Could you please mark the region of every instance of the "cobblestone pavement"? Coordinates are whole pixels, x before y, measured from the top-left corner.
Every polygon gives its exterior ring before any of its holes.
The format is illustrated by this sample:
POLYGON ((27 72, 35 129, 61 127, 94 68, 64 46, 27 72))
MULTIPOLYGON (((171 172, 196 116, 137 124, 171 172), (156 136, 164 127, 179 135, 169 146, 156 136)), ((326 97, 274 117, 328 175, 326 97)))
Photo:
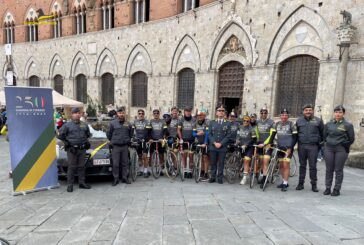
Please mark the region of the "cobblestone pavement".
POLYGON ((224 244, 228 245, 241 244, 364 244, 364 171, 347 167, 341 197, 323 196, 324 163, 319 163, 319 193, 313 193, 307 182, 303 191, 294 190, 298 177, 291 178, 289 191, 285 193, 274 187, 268 188, 264 193, 258 188, 251 189, 247 186, 224 184, 195 183, 191 180, 187 180, 183 183, 179 180, 172 182, 163 177, 159 180, 139 178, 136 183, 129 185, 121 184, 113 188, 110 181, 93 181, 91 190, 81 190, 76 187, 73 193, 66 193, 65 182, 61 180, 61 187, 57 189, 28 194, 24 196, 12 196, 12 182, 8 177, 7 168, 9 161, 8 145, 0 136, 0 236, 10 240, 12 244, 168 244, 224 244))

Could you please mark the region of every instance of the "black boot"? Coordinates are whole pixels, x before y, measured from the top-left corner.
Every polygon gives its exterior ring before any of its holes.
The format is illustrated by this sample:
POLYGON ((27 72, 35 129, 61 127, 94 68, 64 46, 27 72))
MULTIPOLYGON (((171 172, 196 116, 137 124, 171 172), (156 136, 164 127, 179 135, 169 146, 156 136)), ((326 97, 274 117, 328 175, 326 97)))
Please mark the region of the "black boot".
POLYGON ((318 192, 317 185, 318 184, 312 184, 312 191, 314 192, 318 192))
POLYGON ((330 195, 331 193, 331 189, 330 188, 326 188, 324 192, 323 191, 323 195, 330 195))
POLYGON ((115 186, 119 184, 119 180, 115 179, 114 180, 112 184, 112 186, 115 186))
POLYGON ((331 196, 339 196, 340 195, 340 191, 336 189, 333 189, 333 193, 332 191, 331 196))
POLYGON ((80 185, 79 183, 79 188, 84 189, 91 189, 91 186, 87 184, 83 183, 81 183, 80 185))
POLYGON ((217 182, 216 181, 216 179, 214 178, 210 178, 208 182, 211 183, 217 182))
POLYGON ((67 192, 73 192, 73 185, 68 185, 67 190, 67 192))
POLYGON ((303 183, 299 183, 296 188, 296 190, 303 190, 304 188, 304 184, 303 183))
POLYGON ((128 179, 122 179, 122 183, 131 184, 131 181, 128 179))
MULTIPOLYGON (((266 175, 265 177, 264 175, 260 183, 260 187, 262 190, 266 179, 266 175)), ((268 181, 267 182, 268 184, 268 181)))

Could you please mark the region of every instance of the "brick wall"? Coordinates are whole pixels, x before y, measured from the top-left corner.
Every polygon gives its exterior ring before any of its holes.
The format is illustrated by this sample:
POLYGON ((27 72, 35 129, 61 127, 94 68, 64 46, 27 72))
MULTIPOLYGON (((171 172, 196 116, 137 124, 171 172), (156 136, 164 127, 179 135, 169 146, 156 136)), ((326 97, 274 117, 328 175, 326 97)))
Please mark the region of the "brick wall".
POLYGON ((119 27, 132 24, 134 23, 134 14, 133 7, 134 9, 133 2, 129 1, 124 1, 122 2, 118 2, 115 4, 114 11, 115 11, 114 18, 114 25, 115 27, 119 27))
POLYGON ((172 16, 177 14, 181 12, 182 11, 178 12, 178 6, 181 5, 182 0, 150 0, 150 21, 151 21, 172 16))

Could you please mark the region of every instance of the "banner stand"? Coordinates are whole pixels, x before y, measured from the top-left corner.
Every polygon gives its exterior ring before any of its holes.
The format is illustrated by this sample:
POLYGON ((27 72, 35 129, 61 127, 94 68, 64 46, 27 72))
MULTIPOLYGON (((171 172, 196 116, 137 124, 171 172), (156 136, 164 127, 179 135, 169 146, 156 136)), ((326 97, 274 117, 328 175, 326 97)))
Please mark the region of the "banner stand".
POLYGON ((56 160, 56 139, 52 93, 52 89, 48 88, 32 87, 14 87, 5 86, 5 94, 8 120, 7 120, 13 183, 13 195, 22 195, 43 190, 47 190, 59 187, 56 160))
POLYGON ((48 190, 56 189, 60 188, 60 184, 57 184, 57 185, 46 187, 39 188, 31 190, 16 192, 13 191, 12 195, 14 196, 25 195, 36 192, 48 190))

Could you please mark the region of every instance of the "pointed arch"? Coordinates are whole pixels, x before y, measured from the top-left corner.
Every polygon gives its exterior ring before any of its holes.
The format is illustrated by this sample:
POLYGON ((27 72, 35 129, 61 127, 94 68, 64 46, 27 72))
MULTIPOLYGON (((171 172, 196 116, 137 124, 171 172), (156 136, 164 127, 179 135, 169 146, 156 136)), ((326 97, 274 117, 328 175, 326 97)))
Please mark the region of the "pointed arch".
POLYGON ((129 76, 138 71, 142 71, 149 75, 151 75, 153 71, 152 66, 151 58, 148 52, 144 46, 139 43, 132 49, 128 57, 126 66, 125 71, 125 75, 129 76))
POLYGON ((71 77, 75 77, 79 74, 85 74, 86 76, 90 76, 89 69, 89 65, 87 61, 86 57, 80 50, 74 57, 72 62, 70 75, 71 77))
POLYGON ((51 78, 53 78, 55 75, 60 74, 64 77, 66 77, 66 71, 65 73, 64 63, 60 56, 56 53, 53 57, 50 64, 49 69, 48 76, 51 78))
POLYGON ((190 35, 186 34, 180 41, 177 46, 174 52, 172 60, 171 68, 170 72, 173 73, 177 73, 181 70, 185 68, 190 68, 194 70, 196 72, 200 70, 201 70, 201 59, 199 50, 197 45, 195 41, 190 35))
POLYGON ((24 78, 27 79, 31 76, 34 75, 40 77, 40 73, 36 71, 38 71, 40 70, 35 67, 42 67, 40 63, 37 62, 33 56, 31 57, 30 57, 26 63, 24 71, 24 78))
POLYGON ((62 13, 62 7, 63 7, 61 3, 61 1, 57 0, 53 0, 50 6, 49 13, 52 14, 57 15, 55 16, 60 16, 62 13))
POLYGON ((15 24, 15 20, 14 15, 10 10, 6 10, 3 16, 3 24, 15 24))
MULTIPOLYGON (((19 75, 16 63, 15 62, 13 58, 12 60, 13 74, 16 79, 17 77, 18 79, 19 75)), ((3 79, 6 79, 6 75, 8 62, 5 62, 3 66, 3 79)))
POLYGON ((110 73, 114 75, 114 76, 118 74, 116 60, 112 52, 107 48, 105 48, 100 54, 97 61, 96 66, 95 72, 95 76, 99 76, 98 77, 105 73, 110 73))
POLYGON ((278 29, 272 41, 268 54, 267 60, 267 64, 272 64, 276 62, 279 56, 279 52, 287 37, 295 27, 301 23, 305 23, 314 29, 320 39, 322 44, 325 39, 325 45, 322 45, 322 52, 319 58, 326 57, 326 54, 330 53, 334 49, 335 45, 334 41, 336 40, 335 35, 330 29, 328 25, 322 16, 314 10, 305 6, 306 5, 301 5, 296 9, 286 18, 278 29))
POLYGON ((36 8, 31 5, 27 8, 27 9, 25 13, 24 20, 27 21, 33 21, 37 19, 38 17, 38 13, 36 12, 36 8))
POLYGON ((235 60, 240 62, 245 66, 250 66, 254 65, 258 58, 258 54, 255 48, 256 44, 256 39, 252 35, 250 31, 250 26, 247 26, 234 20, 230 20, 221 30, 215 40, 213 46, 212 52, 210 56, 209 69, 217 69, 219 62, 219 57, 222 50, 224 46, 227 42, 232 36, 236 36, 243 46, 246 53, 246 57, 240 56, 242 55, 237 56, 236 54, 228 54, 231 58, 231 60, 235 60))

